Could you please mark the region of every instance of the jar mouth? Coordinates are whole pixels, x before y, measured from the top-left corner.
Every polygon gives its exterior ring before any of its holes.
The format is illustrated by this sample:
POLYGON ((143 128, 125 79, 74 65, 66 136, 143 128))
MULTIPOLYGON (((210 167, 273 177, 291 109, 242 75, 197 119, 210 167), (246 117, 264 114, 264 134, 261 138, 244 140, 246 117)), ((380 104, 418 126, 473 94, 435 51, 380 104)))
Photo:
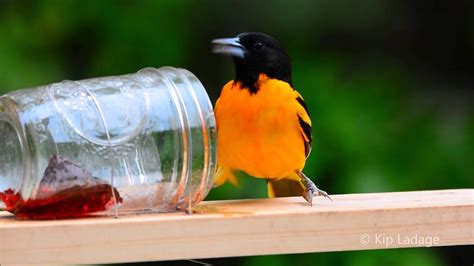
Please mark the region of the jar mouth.
MULTIPOLYGON (((0 137, 0 145, 1 149, 0 158, 0 195, 4 195, 4 197, 0 197, 0 208, 4 208, 9 207, 1 200, 7 195, 16 195, 21 191, 21 187, 23 183, 25 172, 25 149, 17 115, 14 111, 14 107, 12 101, 3 97, 0 100, 0 131, 2 134, 0 137)), ((21 197, 13 197, 19 200, 21 197)), ((12 203, 10 197, 10 204, 12 203)))
POLYGON ((183 182, 184 192, 179 198, 178 208, 189 207, 202 201, 212 187, 215 168, 215 137, 214 133, 215 123, 212 105, 206 91, 200 81, 190 72, 184 69, 168 67, 163 67, 158 70, 168 82, 170 84, 169 88, 174 92, 175 105, 180 111, 183 121, 181 128, 183 147, 183 177, 181 181, 183 182))
POLYGON ((172 196, 172 202, 176 202, 178 210, 197 204, 204 199, 212 187, 214 178, 216 157, 215 122, 213 110, 211 102, 204 87, 198 79, 190 72, 184 69, 169 67, 162 67, 158 69, 150 68, 141 69, 138 73, 149 78, 153 81, 158 81, 159 86, 163 86, 169 94, 170 102, 173 110, 180 119, 175 119, 174 125, 175 131, 175 144, 178 149, 174 162, 172 183, 177 186, 172 196))

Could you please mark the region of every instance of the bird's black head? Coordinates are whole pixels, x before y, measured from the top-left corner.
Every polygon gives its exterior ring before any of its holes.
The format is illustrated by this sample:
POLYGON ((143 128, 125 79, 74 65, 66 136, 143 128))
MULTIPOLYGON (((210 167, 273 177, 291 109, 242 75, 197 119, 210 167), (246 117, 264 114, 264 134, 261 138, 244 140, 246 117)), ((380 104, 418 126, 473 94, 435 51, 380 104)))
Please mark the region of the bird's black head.
POLYGON ((236 80, 242 82, 244 86, 256 91, 255 84, 260 74, 265 74, 269 77, 285 81, 291 84, 291 64, 290 59, 286 52, 278 40, 268 35, 261 33, 243 33, 234 38, 218 39, 212 40, 213 48, 213 52, 232 56, 234 60, 236 69, 236 80))

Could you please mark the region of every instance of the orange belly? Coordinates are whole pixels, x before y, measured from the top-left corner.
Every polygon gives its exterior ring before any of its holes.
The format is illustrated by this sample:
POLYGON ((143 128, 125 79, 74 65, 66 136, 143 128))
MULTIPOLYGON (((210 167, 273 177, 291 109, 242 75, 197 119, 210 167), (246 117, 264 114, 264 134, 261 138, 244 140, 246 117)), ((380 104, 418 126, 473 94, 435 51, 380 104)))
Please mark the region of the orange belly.
POLYGON ((218 162, 219 166, 243 171, 255 177, 266 178, 283 178, 292 176, 295 170, 302 170, 305 163, 304 139, 299 128, 295 97, 296 93, 287 83, 271 79, 267 79, 260 82, 259 91, 255 94, 250 94, 249 90, 240 88, 238 83, 229 82, 224 87, 215 109, 218 129, 218 162))

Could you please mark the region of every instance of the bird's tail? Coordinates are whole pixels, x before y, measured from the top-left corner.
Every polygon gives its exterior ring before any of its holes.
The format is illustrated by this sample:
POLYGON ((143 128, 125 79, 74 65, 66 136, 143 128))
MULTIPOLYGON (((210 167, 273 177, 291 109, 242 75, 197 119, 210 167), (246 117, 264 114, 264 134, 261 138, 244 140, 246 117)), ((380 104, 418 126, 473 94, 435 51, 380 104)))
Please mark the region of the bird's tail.
POLYGON ((267 183, 268 195, 270 198, 277 197, 301 196, 303 195, 305 190, 305 186, 303 184, 300 180, 288 179, 282 179, 278 180, 272 179, 267 179, 267 183))
MULTIPOLYGON (((305 191, 305 187, 299 178, 295 176, 290 179, 282 179, 278 180, 274 179, 267 179, 267 190, 269 198, 279 197, 302 196, 305 191)), ((217 186, 223 185, 224 183, 228 181, 235 186, 238 186, 238 182, 235 173, 232 169, 225 167, 218 166, 216 174, 214 181, 214 185, 217 186)))
POLYGON ((214 186, 219 186, 223 184, 227 181, 228 181, 234 185, 235 186, 239 185, 238 184, 238 182, 234 172, 232 169, 226 167, 218 166, 214 181, 214 186))

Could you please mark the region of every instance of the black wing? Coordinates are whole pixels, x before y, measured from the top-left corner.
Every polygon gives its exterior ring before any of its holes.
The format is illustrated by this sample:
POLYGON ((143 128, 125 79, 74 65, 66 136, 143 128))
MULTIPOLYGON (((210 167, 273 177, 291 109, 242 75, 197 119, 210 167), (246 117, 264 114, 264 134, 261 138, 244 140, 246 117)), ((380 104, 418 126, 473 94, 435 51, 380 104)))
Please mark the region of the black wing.
MULTIPOLYGON (((312 143, 312 137, 311 132, 312 128, 311 125, 304 121, 302 117, 298 115, 299 124, 303 131, 304 136, 303 136, 305 147, 305 156, 308 156, 310 152, 312 143)), ((299 104, 303 107, 308 117, 310 117, 309 114, 307 105, 301 97, 297 97, 296 99, 299 104)))

